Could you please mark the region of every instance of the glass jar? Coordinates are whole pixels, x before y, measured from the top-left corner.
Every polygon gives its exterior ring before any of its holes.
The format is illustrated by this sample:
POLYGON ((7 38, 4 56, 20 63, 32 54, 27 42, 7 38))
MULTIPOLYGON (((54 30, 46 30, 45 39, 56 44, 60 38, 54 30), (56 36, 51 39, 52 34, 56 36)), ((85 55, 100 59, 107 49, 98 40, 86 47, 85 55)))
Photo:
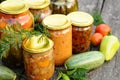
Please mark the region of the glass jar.
POLYGON ((28 5, 29 5, 30 9, 30 10, 33 14, 36 20, 34 21, 36 22, 40 22, 47 16, 51 14, 51 11, 49 7, 50 3, 50 0, 25 0, 28 5))
POLYGON ((50 6, 53 14, 59 14, 57 13, 62 14, 67 14, 74 11, 78 11, 78 1, 76 0, 51 0, 51 5, 50 6))
POLYGON ((7 1, 3 1, 0 5, 0 28, 1 30, 7 28, 5 29, 9 28, 8 29, 5 33, 1 33, 0 31, 0 37, 2 40, 5 36, 9 36, 8 40, 10 40, 7 42, 10 42, 9 45, 7 44, 9 43, 5 43, 9 46, 11 46, 9 47, 7 52, 5 52, 6 55, 2 57, 2 60, 5 65, 9 67, 16 67, 21 66, 21 65, 23 62, 22 48, 20 47, 19 42, 20 44, 22 39, 21 37, 23 36, 18 33, 20 32, 16 32, 17 30, 14 31, 12 27, 10 27, 14 25, 14 27, 14 29, 19 29, 17 28, 15 28, 16 27, 19 25, 20 25, 20 28, 25 28, 23 29, 29 30, 33 29, 33 17, 29 10, 27 9, 29 9, 27 5, 23 2, 20 0, 5 0, 7 1), (14 34, 14 33, 17 35, 16 37, 14 34))
POLYGON ((53 14, 55 15, 51 15, 45 18, 42 23, 44 27, 45 25, 48 29, 51 35, 51 38, 54 42, 54 47, 55 61, 55 65, 63 65, 66 60, 72 55, 72 31, 71 20, 67 18, 67 16, 60 14, 53 14))
POLYGON ((53 41, 46 37, 41 35, 37 36, 34 36, 28 39, 23 41, 23 47, 24 51, 23 49, 24 62, 26 75, 31 79, 29 80, 49 80, 52 76, 54 73, 54 61, 53 46, 53 41))
POLYGON ((12 44, 9 49, 6 51, 4 55, 6 55, 2 57, 2 60, 3 64, 11 68, 23 66, 23 61, 22 48, 17 47, 17 50, 12 44))
POLYGON ((73 12, 69 14, 68 13, 68 17, 72 20, 72 49, 73 53, 77 53, 84 52, 88 50, 90 46, 90 38, 92 31, 92 27, 93 21, 94 21, 92 16, 89 14, 85 12, 75 11, 77 12, 73 12))
POLYGON ((26 29, 26 30, 30 30, 33 29, 33 19, 34 21, 33 16, 31 13, 28 9, 30 9, 28 7, 23 1, 19 0, 13 0, 15 1, 11 0, 6 0, 8 1, 3 1, 0 5, 1 5, 0 10, 0 28, 4 28, 6 25, 10 25, 19 23, 21 26, 19 27, 26 29))

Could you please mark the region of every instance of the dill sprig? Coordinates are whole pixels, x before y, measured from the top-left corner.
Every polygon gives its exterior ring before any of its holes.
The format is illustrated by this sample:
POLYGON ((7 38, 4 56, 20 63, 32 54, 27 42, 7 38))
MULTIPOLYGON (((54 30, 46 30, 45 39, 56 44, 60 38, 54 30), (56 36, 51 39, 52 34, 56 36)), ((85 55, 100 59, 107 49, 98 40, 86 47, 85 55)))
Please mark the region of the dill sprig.
POLYGON ((48 37, 52 36, 51 35, 48 30, 47 27, 48 26, 44 26, 40 23, 36 23, 35 26, 35 30, 40 32, 42 34, 48 37))
POLYGON ((23 39, 32 37, 34 35, 40 35, 41 33, 37 31, 30 31, 23 29, 20 28, 21 25, 18 23, 17 23, 13 25, 9 25, 4 28, 0 30, 0 32, 2 32, 0 40, 0 58, 1 60, 4 55, 5 57, 7 53, 6 53, 8 50, 8 54, 11 46, 15 48, 16 50, 20 49, 22 45, 23 39))

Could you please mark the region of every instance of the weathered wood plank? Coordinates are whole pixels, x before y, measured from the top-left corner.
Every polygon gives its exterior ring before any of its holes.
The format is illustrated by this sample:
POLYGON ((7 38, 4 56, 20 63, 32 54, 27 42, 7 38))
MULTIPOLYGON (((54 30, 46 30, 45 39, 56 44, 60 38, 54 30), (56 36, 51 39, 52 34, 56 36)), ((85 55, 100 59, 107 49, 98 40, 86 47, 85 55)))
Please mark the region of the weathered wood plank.
POLYGON ((84 11, 90 13, 96 12, 94 11, 100 12, 102 6, 103 0, 78 0, 79 4, 79 9, 80 11, 84 11))
MULTIPOLYGON (((91 80, 120 80, 120 61, 119 63, 120 59, 120 50, 119 50, 114 58, 110 61, 109 62, 105 62, 105 64, 99 68, 94 70, 89 73, 89 76, 91 80)), ((120 2, 119 0, 112 1, 114 0, 105 0, 105 2, 102 12, 102 16, 105 22, 106 23, 110 25, 112 29, 113 34, 118 37, 119 37, 119 41, 120 39, 120 28, 119 30, 120 24, 120 9, 119 11, 120 5, 119 6, 120 2)))

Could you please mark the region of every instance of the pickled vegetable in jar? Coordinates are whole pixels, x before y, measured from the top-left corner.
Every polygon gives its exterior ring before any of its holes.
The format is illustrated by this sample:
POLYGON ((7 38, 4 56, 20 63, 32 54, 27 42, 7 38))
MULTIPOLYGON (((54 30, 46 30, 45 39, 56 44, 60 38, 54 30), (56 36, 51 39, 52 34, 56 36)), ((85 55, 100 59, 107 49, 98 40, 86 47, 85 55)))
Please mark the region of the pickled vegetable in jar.
POLYGON ((84 52, 88 50, 90 46, 90 38, 92 31, 92 27, 93 21, 94 21, 92 16, 89 14, 85 12, 84 12, 77 11, 73 12, 69 14, 68 13, 68 17, 72 20, 72 49, 73 53, 77 53, 84 52))
POLYGON ((50 3, 50 0, 25 0, 25 1, 28 5, 30 8, 30 10, 33 14, 36 20, 34 21, 39 22, 40 22, 47 16, 51 14, 51 11, 49 7, 50 3))
POLYGON ((62 14, 55 14, 53 15, 47 16, 43 21, 43 23, 42 21, 43 26, 47 26, 48 29, 51 35, 51 38, 54 42, 54 48, 55 60, 55 64, 56 66, 63 65, 66 60, 71 56, 72 56, 72 31, 71 20, 67 18, 68 17, 62 14))
POLYGON ((59 14, 57 13, 62 14, 67 14, 74 11, 78 11, 78 1, 76 0, 51 0, 51 5, 50 6, 53 14, 59 14))
POLYGON ((22 1, 20 0, 6 0, 8 1, 3 1, 0 5, 0 28, 3 28, 8 25, 11 25, 19 23, 21 26, 20 27, 25 29, 28 30, 34 29, 33 28, 33 20, 34 22, 33 16, 29 10, 28 6, 22 1))
POLYGON ((54 61, 53 46, 53 41, 45 36, 41 35, 37 36, 34 36, 28 39, 23 41, 23 47, 24 51, 23 49, 24 62, 26 75, 31 79, 29 80, 49 80, 52 76, 54 73, 54 61))

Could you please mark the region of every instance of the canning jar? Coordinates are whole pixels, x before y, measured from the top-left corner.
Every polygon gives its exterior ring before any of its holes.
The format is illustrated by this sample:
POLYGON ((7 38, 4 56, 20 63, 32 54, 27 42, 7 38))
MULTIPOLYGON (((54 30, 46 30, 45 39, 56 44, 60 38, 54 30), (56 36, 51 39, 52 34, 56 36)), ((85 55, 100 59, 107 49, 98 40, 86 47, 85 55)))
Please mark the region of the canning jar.
POLYGON ((72 31, 71 20, 67 18, 67 16, 60 14, 56 14, 48 16, 45 18, 45 20, 44 18, 42 23, 44 27, 45 26, 47 27, 49 32, 50 32, 51 36, 51 38, 54 42, 54 47, 55 61, 55 65, 63 65, 66 60, 72 55, 72 31))
POLYGON ((89 14, 85 12, 84 12, 77 11, 73 12, 69 14, 68 13, 68 17, 72 20, 72 49, 73 53, 77 53, 84 52, 88 50, 90 46, 90 38, 92 31, 92 27, 93 21, 94 21, 92 16, 89 14))
POLYGON ((53 41, 45 36, 41 35, 37 36, 34 36, 30 38, 23 41, 23 47, 24 51, 23 49, 24 62, 26 75, 31 79, 29 80, 49 80, 52 76, 54 72, 54 61, 53 46, 53 41))
POLYGON ((59 14, 57 13, 62 14, 67 14, 74 11, 78 11, 78 1, 76 0, 51 0, 51 5, 50 6, 53 14, 59 14))
POLYGON ((36 20, 36 22, 40 22, 47 16, 51 14, 51 11, 49 7, 50 3, 50 0, 25 0, 28 5, 29 5, 30 9, 30 10, 33 14, 36 20))
POLYGON ((6 25, 10 25, 14 24, 18 25, 16 24, 19 23, 21 28, 23 28, 27 30, 29 30, 33 29, 33 20, 34 22, 33 16, 29 10, 28 6, 22 1, 20 0, 5 0, 7 1, 3 1, 0 5, 0 28, 4 28, 6 25))
MULTIPOLYGON (((20 0, 5 0, 7 1, 2 1, 4 2, 0 3, 0 30, 5 29, 7 30, 5 31, 1 34, 1 31, 0 34, 0 38, 5 40, 8 41, 4 44, 7 45, 8 48, 9 46, 8 50, 7 50, 2 58, 3 63, 7 66, 10 67, 17 67, 22 65, 23 63, 23 61, 22 48, 20 43, 22 42, 22 35, 19 34, 19 32, 17 32, 17 30, 13 30, 15 29, 19 29, 17 28, 15 28, 16 26, 17 27, 19 24, 20 28, 25 28, 23 29, 29 30, 33 29, 33 17, 29 10, 27 9, 29 9, 27 5, 23 2, 20 0), (14 29, 11 26, 15 25, 14 29)), ((19 31, 21 30, 18 30, 19 31)))

